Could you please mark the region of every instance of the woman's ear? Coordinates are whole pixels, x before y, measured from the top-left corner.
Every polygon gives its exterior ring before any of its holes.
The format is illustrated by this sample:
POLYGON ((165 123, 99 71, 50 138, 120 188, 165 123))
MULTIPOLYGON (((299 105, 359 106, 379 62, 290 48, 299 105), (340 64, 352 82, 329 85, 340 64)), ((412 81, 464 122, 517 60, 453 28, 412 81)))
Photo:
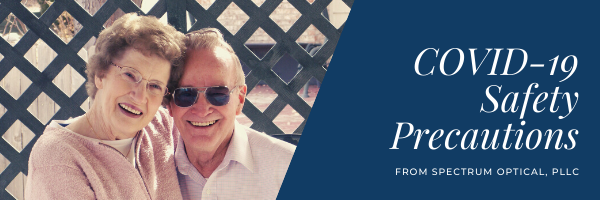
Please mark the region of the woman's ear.
POLYGON ((94 81, 96 88, 101 89, 103 88, 103 79, 99 78, 96 74, 94 77, 94 81))

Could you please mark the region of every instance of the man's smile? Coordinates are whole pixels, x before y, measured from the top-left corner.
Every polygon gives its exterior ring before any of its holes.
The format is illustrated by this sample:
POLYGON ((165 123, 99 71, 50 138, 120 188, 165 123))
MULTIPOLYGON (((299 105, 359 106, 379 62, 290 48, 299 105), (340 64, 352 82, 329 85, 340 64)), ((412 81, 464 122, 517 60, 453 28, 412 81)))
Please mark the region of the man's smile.
POLYGON ((198 122, 188 121, 188 124, 189 122, 192 126, 203 127, 207 127, 212 125, 216 123, 219 120, 215 120, 211 121, 203 122, 198 122))

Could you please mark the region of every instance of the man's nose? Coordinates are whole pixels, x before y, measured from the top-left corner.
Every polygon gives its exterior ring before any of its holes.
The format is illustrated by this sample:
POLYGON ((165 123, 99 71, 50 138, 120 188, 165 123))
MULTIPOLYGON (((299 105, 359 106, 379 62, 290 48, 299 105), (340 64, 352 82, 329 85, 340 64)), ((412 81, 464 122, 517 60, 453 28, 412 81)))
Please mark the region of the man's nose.
POLYGON ((198 94, 198 98, 196 102, 191 108, 193 113, 199 116, 203 117, 208 115, 213 112, 211 111, 213 110, 212 107, 213 105, 209 103, 203 93, 199 93, 201 94, 198 94))

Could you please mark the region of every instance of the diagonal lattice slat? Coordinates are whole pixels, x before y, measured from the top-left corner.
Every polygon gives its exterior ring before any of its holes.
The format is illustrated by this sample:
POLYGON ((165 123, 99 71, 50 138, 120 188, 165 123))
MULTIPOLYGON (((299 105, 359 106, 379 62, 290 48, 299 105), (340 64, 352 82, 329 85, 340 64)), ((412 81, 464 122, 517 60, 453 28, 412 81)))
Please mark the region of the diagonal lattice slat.
MULTIPOLYGON (((0 199, 16 199, 5 189, 20 172, 27 176, 28 169, 27 162, 32 148, 47 124, 43 124, 26 109, 44 92, 59 108, 50 120, 61 120, 85 114, 84 110, 80 107, 88 98, 84 84, 76 88, 71 96, 67 95, 52 82, 62 70, 70 66, 84 78, 86 62, 77 54, 89 40, 98 36, 105 22, 119 9, 126 13, 135 12, 160 18, 167 14, 168 22, 184 33, 188 30, 186 22, 186 11, 190 13, 197 21, 188 28, 192 31, 207 27, 215 27, 222 31, 227 41, 231 44, 243 63, 252 69, 246 78, 249 93, 259 82, 264 81, 278 94, 271 104, 262 112, 251 101, 246 101, 243 111, 253 122, 252 128, 265 132, 291 142, 297 142, 312 108, 296 93, 313 77, 322 82, 327 69, 321 67, 332 56, 344 26, 337 29, 321 14, 333 0, 315 0, 312 4, 304 0, 287 0, 302 15, 286 32, 269 17, 284 0, 267 0, 258 7, 252 0, 216 0, 207 10, 194 0, 159 0, 146 14, 130 0, 107 0, 92 16, 74 0, 57 0, 38 18, 17 0, 0 0, 0 19, 5 19, 11 12, 28 27, 29 31, 14 46, 0 38, 0 53, 4 57, 0 62, 0 80, 4 79, 14 66, 31 81, 31 85, 16 100, 0 86, 0 104, 7 110, 0 118, 0 136, 4 135, 12 124, 19 121, 36 135, 19 153, 5 140, 0 139, 0 153, 11 162, 0 174, 0 199), (66 45, 50 28, 52 24, 65 10, 83 26, 66 45), (58 54, 41 72, 26 59, 25 55, 40 39, 58 54), (231 3, 235 3, 250 19, 233 35, 217 20, 231 3), (304 118, 302 124, 291 134, 286 134, 272 122, 288 104, 304 118), (328 39, 314 56, 310 55, 295 41, 312 25, 328 39), (245 44, 259 28, 265 31, 276 43, 262 58, 258 58, 245 44), (304 67, 287 84, 271 69, 287 53, 304 67)), ((354 0, 342 0, 348 7, 352 7, 354 0)))

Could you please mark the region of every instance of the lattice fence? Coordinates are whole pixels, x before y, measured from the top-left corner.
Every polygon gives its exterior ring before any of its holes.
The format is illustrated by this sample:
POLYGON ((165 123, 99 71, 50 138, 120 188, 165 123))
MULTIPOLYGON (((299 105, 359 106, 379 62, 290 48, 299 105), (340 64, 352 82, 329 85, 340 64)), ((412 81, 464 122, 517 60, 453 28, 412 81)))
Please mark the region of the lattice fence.
MULTIPOLYGON (((92 16, 74 0, 56 0, 39 18, 33 14, 18 0, 0 0, 0 19, 5 19, 12 13, 29 29, 14 46, 4 39, 0 39, 0 53, 4 57, 0 62, 0 81, 15 68, 32 83, 24 89, 20 96, 15 98, 0 86, 0 105, 7 110, 0 118, 0 135, 4 135, 14 123, 21 123, 34 134, 29 143, 24 143, 21 151, 16 150, 5 139, 0 139, 0 152, 10 163, 0 174, 0 199, 13 199, 17 198, 4 189, 21 173, 27 176, 28 166, 28 158, 33 145, 37 140, 50 120, 62 120, 81 115, 85 112, 81 106, 88 98, 84 84, 65 94, 53 81, 65 67, 72 67, 73 76, 86 77, 85 72, 86 61, 78 54, 84 45, 103 30, 103 24, 119 9, 125 12, 136 12, 161 18, 166 14, 169 23, 182 32, 186 32, 214 26, 223 32, 227 41, 231 44, 243 63, 251 69, 246 78, 249 93, 262 80, 278 94, 275 100, 262 112, 251 101, 247 101, 242 112, 253 121, 252 128, 291 142, 297 142, 312 108, 298 94, 301 88, 313 77, 319 81, 323 80, 326 70, 322 66, 332 55, 344 26, 336 28, 321 14, 333 0, 317 0, 309 2, 305 0, 288 0, 302 15, 286 32, 269 17, 283 0, 267 0, 259 6, 251 0, 217 0, 207 10, 194 0, 159 0, 146 14, 130 0, 107 0, 92 16), (51 26, 63 12, 67 12, 83 26, 67 44, 51 30, 51 26), (234 34, 227 30, 217 19, 231 3, 235 3, 250 19, 234 34), (36 68, 25 56, 38 40, 42 40, 56 53, 56 57, 43 69, 36 68), (310 55, 295 41, 312 25, 326 37, 327 41, 314 56, 310 55), (286 134, 272 122, 288 104, 305 120, 292 134, 286 134), (261 60, 244 43, 260 28, 265 31, 276 43, 261 60), (300 63, 303 67, 292 80, 286 83, 271 69, 286 53, 300 63), (57 112, 42 123, 28 109, 40 95, 45 95, 57 104, 57 112), (186 17, 193 17, 191 27, 187 27, 186 17)), ((348 7, 352 6, 354 0, 342 0, 348 7)))

